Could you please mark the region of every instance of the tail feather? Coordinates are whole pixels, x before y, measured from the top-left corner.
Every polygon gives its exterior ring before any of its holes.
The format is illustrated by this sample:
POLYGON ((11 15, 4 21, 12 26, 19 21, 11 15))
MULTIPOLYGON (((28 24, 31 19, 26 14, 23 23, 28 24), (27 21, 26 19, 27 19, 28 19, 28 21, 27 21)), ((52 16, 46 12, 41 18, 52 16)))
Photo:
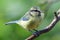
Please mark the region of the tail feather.
POLYGON ((17 23, 19 21, 11 21, 6 23, 5 24, 5 25, 17 23))

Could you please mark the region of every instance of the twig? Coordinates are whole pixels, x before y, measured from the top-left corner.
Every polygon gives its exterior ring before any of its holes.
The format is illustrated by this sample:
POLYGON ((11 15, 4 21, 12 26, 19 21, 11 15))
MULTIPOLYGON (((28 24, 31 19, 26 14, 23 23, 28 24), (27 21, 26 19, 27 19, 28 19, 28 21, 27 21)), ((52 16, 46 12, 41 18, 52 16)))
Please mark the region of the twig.
MULTIPOLYGON (((54 18, 50 24, 44 29, 43 30, 39 30, 37 33, 40 35, 44 33, 49 32, 56 24, 60 19, 60 14, 57 14, 57 12, 54 12, 55 17, 54 18)), ((26 39, 27 40, 32 40, 36 38, 37 37, 39 37, 34 34, 33 34, 26 39)))

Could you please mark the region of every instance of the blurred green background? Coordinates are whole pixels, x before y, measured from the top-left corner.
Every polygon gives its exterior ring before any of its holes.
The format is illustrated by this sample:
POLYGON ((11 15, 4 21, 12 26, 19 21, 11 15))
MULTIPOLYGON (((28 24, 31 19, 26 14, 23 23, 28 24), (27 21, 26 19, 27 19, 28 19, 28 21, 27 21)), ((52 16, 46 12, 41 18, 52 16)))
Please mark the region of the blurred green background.
MULTIPOLYGON (((39 6, 41 10, 45 13, 45 17, 41 25, 37 28, 38 30, 42 29, 48 25, 49 25, 52 20, 53 20, 54 16, 54 12, 58 10, 60 7, 60 0, 0 0, 0 40, 24 40, 32 34, 32 33, 24 29, 18 25, 17 24, 5 25, 3 25, 7 22, 20 19, 32 6, 39 6)), ((40 36, 35 39, 36 40, 60 40, 60 23, 59 21, 51 31, 40 36)))

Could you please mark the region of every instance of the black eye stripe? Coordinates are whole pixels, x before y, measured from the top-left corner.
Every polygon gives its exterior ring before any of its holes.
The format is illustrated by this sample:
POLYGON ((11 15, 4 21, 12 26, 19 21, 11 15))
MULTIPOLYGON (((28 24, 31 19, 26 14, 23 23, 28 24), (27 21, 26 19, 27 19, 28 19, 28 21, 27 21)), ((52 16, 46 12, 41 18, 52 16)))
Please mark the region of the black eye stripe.
POLYGON ((39 12, 38 16, 41 16, 40 12, 41 13, 39 10, 31 10, 31 12, 39 12))
POLYGON ((40 11, 36 10, 31 10, 32 13, 33 11, 36 12, 42 13, 40 11))

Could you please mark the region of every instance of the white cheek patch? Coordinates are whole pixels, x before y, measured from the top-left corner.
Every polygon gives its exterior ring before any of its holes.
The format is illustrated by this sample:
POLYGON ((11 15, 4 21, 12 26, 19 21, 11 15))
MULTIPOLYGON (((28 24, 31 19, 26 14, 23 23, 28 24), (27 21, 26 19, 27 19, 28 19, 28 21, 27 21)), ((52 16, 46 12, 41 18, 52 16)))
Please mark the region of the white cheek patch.
POLYGON ((31 12, 31 15, 34 16, 38 16, 40 14, 37 12, 31 12))

